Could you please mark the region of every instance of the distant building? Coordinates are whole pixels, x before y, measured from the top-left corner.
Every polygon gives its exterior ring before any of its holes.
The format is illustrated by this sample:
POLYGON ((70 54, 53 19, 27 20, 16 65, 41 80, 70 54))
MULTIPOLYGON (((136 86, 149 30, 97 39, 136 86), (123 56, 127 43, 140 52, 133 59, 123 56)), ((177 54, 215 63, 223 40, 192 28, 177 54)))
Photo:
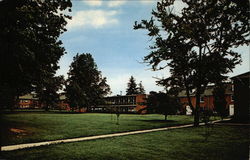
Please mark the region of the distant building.
POLYGON ((93 112, 109 112, 111 108, 116 109, 114 108, 119 108, 119 112, 124 113, 144 113, 147 111, 140 111, 147 106, 145 104, 147 96, 146 94, 138 94, 134 95, 126 95, 120 96, 120 95, 108 97, 104 97, 105 103, 106 104, 98 105, 98 107, 93 108, 93 112))
POLYGON ((38 101, 38 97, 37 99, 36 94, 30 93, 31 94, 27 94, 19 97, 19 108, 23 109, 26 108, 26 109, 29 108, 39 108, 40 106, 38 101))
POLYGON ((234 86, 234 95, 235 113, 235 119, 241 121, 245 121, 249 122, 250 118, 250 72, 248 72, 232 77, 231 79, 233 80, 234 86))
POLYGON ((70 107, 67 101, 66 96, 64 93, 61 93, 59 97, 58 109, 59 108, 61 110, 70 110, 70 107))
MULTIPOLYGON (((203 94, 201 94, 200 105, 201 108, 205 110, 214 110, 214 98, 213 91, 215 86, 213 85, 209 86, 207 86, 207 87, 203 94)), ((228 114, 231 115, 233 115, 234 102, 233 91, 233 85, 230 83, 226 83, 225 98, 227 102, 226 109, 228 110, 228 114)), ((182 113, 186 114, 186 111, 188 112, 187 114, 190 114, 190 109, 191 109, 189 105, 185 89, 178 94, 178 96, 180 101, 183 106, 183 108, 182 113)), ((195 107, 196 103, 195 91, 191 93, 190 92, 190 97, 192 105, 195 107)))

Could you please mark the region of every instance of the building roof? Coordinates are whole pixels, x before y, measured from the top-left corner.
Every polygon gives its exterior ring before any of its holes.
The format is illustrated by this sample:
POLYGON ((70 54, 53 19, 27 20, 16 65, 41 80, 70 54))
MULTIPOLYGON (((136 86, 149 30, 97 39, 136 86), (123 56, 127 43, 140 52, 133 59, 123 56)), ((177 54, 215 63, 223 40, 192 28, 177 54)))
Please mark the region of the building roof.
POLYGON ((61 94, 59 97, 60 100, 65 100, 66 99, 66 95, 65 94, 61 94))
POLYGON ((134 97, 138 95, 147 95, 145 94, 134 94, 132 95, 119 95, 113 96, 103 97, 106 98, 110 98, 123 97, 134 97))
MULTIPOLYGON (((22 96, 19 96, 19 99, 32 100, 38 100, 38 97, 36 97, 36 94, 26 94, 22 96)), ((60 100, 65 100, 66 98, 65 94, 61 94, 59 97, 60 100)))
POLYGON ((233 77, 230 78, 233 79, 233 80, 237 78, 250 78, 250 71, 243 73, 233 77))
POLYGON ((36 94, 26 94, 22 96, 19 96, 19 99, 34 100, 38 100, 38 97, 37 99, 36 94))
MULTIPOLYGON (((207 87, 203 94, 200 95, 204 96, 211 96, 213 95, 213 91, 215 87, 214 85, 210 86, 207 86, 207 87)), ((228 95, 232 95, 233 93, 232 88, 232 84, 226 84, 225 94, 228 95)), ((182 90, 178 95, 178 97, 187 97, 186 92, 186 90, 182 90)), ((195 96, 195 92, 194 90, 191 94, 190 92, 190 96, 195 96)))

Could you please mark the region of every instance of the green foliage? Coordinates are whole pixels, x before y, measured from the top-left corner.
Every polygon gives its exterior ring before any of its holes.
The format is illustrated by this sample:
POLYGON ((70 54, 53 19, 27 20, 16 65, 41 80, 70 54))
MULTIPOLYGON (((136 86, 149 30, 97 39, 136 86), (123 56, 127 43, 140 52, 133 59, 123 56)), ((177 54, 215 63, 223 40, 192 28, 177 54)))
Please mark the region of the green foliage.
POLYGON ((73 61, 70 67, 70 70, 68 74, 68 78, 66 82, 66 96, 70 105, 71 109, 80 109, 84 107, 86 107, 90 112, 90 108, 95 106, 101 103, 103 103, 103 97, 108 94, 110 93, 110 88, 108 84, 106 82, 106 77, 102 77, 100 70, 99 72, 97 66, 92 57, 91 54, 87 53, 88 54, 77 54, 73 59, 73 61))
POLYGON ((151 91, 147 99, 145 100, 147 101, 146 103, 147 107, 145 108, 148 112, 159 113, 165 115, 165 121, 167 117, 167 115, 172 115, 177 113, 177 112, 181 107, 181 105, 176 97, 171 96, 165 93, 159 92, 159 93, 151 91))
POLYGON ((130 95, 137 94, 139 93, 135 79, 133 76, 131 76, 128 83, 127 84, 126 95, 130 95))
POLYGON ((145 90, 143 84, 142 86, 142 81, 140 81, 140 83, 138 85, 138 93, 141 94, 145 94, 145 90))
POLYGON ((35 87, 44 83, 42 80, 48 77, 53 77, 56 71, 59 67, 57 63, 60 58, 65 52, 64 48, 62 47, 62 43, 58 38, 66 30, 65 28, 67 21, 70 17, 64 14, 63 11, 70 8, 72 5, 69 0, 57 0, 53 1, 45 0, 1 0, 0 3, 0 60, 0 95, 1 93, 0 100, 0 107, 12 107, 14 103, 13 103, 18 96, 33 91, 35 87), (10 90, 7 93, 6 90, 10 90), (5 97, 9 97, 6 100, 5 97))
POLYGON ((214 89, 213 93, 214 97, 214 107, 216 111, 222 119, 226 117, 228 115, 226 106, 227 104, 225 92, 225 86, 222 84, 218 84, 214 89))
POLYGON ((149 20, 143 20, 139 23, 135 22, 134 29, 144 29, 148 30, 148 34, 154 42, 152 46, 150 46, 151 50, 150 54, 144 57, 144 60, 150 64, 154 70, 170 67, 171 77, 159 81, 158 83, 166 87, 173 86, 185 87, 187 95, 189 99, 189 105, 193 108, 189 95, 192 90, 195 89, 196 96, 195 117, 194 124, 198 126, 200 107, 200 96, 204 91, 208 83, 213 83, 224 80, 227 78, 226 74, 230 72, 235 66, 241 62, 240 54, 233 49, 240 45, 249 44, 249 31, 248 18, 249 6, 247 1, 243 1, 211 0, 196 1, 182 0, 187 6, 178 14, 173 12, 173 6, 174 0, 163 0, 157 3, 157 9, 152 11, 153 17, 149 20))
POLYGON ((36 90, 37 96, 39 99, 40 103, 45 110, 47 111, 50 109, 57 108, 57 107, 59 100, 59 94, 58 92, 61 88, 62 90, 62 85, 64 84, 64 80, 63 76, 58 76, 56 77, 46 77, 43 79, 43 83, 37 85, 36 90))

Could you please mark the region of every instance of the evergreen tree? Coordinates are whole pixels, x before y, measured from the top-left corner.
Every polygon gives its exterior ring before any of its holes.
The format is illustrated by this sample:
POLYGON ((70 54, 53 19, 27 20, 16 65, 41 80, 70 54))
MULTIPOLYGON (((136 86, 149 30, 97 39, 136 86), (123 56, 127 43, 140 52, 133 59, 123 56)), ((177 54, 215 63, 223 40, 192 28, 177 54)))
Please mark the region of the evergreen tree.
POLYGON ((127 82, 127 86, 126 95, 129 95, 138 94, 138 90, 136 82, 134 77, 132 76, 131 76, 128 83, 127 82))
POLYGON ((142 86, 142 81, 140 81, 140 83, 138 85, 138 93, 141 94, 145 94, 145 90, 143 84, 142 86))
POLYGON ((92 57, 91 54, 87 53, 85 54, 77 54, 73 59, 73 61, 70 67, 70 70, 68 74, 68 78, 66 82, 66 96, 70 105, 71 109, 79 109, 79 110, 84 107, 87 108, 87 111, 91 111, 91 107, 94 107, 101 103, 103 103, 103 97, 108 94, 110 93, 110 88, 108 84, 106 82, 106 77, 102 77, 100 70, 99 72, 97 66, 92 57))
POLYGON ((36 0, 1 0, 0 3, 0 78, 0 107, 6 107, 10 108, 14 106, 15 102, 19 96, 33 91, 36 86, 45 84, 46 77, 53 77, 59 67, 58 65, 58 61, 65 52, 64 48, 62 47, 62 43, 58 38, 66 30, 65 28, 67 21, 70 17, 61 12, 73 6, 69 0, 56 0, 52 1, 36 0))
POLYGON ((163 0, 157 3, 157 9, 152 11, 153 17, 149 20, 142 20, 139 24, 135 21, 134 29, 144 29, 148 30, 148 34, 154 42, 154 45, 149 47, 153 50, 143 59, 150 64, 154 70, 170 67, 171 77, 159 81, 159 83, 165 86, 184 87, 189 100, 189 104, 194 111, 194 125, 199 126, 200 104, 200 97, 209 83, 213 83, 224 80, 227 78, 226 74, 230 72, 235 66, 241 62, 240 55, 232 48, 236 48, 240 45, 249 44, 249 31, 250 31, 248 22, 249 18, 249 2, 247 1, 208 0, 196 1, 185 0, 181 1, 187 5, 179 14, 174 14, 172 6, 175 0, 163 0), (193 90, 195 90, 196 101, 195 106, 192 105, 189 94, 193 90), (167 64, 166 66, 162 66, 161 64, 167 64))

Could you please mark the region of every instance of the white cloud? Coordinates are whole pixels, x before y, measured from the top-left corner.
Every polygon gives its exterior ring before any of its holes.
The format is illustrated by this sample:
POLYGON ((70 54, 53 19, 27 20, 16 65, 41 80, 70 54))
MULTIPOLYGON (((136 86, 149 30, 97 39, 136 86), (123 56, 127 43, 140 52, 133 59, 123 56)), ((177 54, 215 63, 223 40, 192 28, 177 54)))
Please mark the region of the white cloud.
POLYGON ((92 6, 101 6, 102 4, 102 0, 83 0, 87 5, 92 6))
POLYGON ((118 19, 114 17, 114 16, 118 14, 118 12, 114 10, 110 11, 100 10, 86 10, 84 11, 79 11, 74 15, 72 16, 72 20, 69 20, 67 27, 69 29, 73 28, 86 27, 97 28, 101 28, 105 26, 118 24, 119 23, 118 19))
POLYGON ((123 95, 126 94, 127 82, 128 82, 130 77, 133 76, 136 80, 137 85, 141 80, 147 94, 148 93, 151 91, 160 91, 164 90, 164 88, 156 85, 156 80, 154 77, 160 78, 167 77, 169 76, 168 72, 161 70, 163 71, 158 71, 156 72, 148 70, 134 69, 135 70, 127 69, 116 69, 112 68, 114 69, 102 69, 102 75, 107 77, 107 82, 110 86, 111 87, 112 95, 115 95, 120 94, 121 90, 123 95))
POLYGON ((124 0, 118 0, 120 1, 116 0, 118 1, 110 1, 107 3, 108 7, 117 7, 122 5, 126 3, 126 1, 124 0))

